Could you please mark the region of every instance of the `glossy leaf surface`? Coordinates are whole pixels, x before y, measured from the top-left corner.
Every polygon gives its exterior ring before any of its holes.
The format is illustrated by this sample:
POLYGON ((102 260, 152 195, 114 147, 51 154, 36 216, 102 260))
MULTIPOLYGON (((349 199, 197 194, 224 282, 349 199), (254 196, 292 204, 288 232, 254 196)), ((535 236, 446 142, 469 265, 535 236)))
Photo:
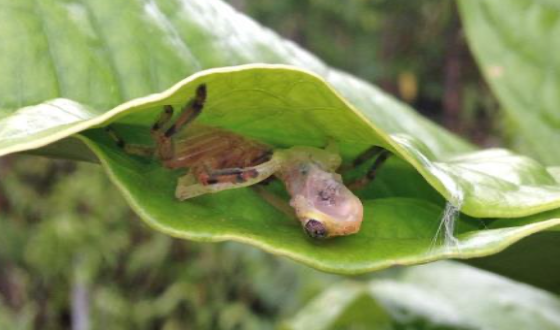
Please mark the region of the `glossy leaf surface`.
MULTIPOLYGON (((2 19, 7 22, 0 27, 0 37, 11 51, 1 58, 0 155, 38 148, 80 133, 79 137, 95 154, 136 211, 152 227, 177 237, 206 241, 236 240, 258 246, 273 253, 286 256, 323 270, 342 273, 359 273, 401 264, 413 264, 451 257, 466 258, 494 253, 530 234, 558 225, 560 200, 559 171, 504 150, 474 151, 471 146, 426 120, 366 82, 327 67, 316 58, 236 12, 219 1, 127 1, 115 14, 112 1, 86 1, 80 4, 64 1, 18 2, 0 1, 2 19), (126 155, 109 140, 101 127, 113 123, 128 141, 148 142, 149 126, 165 104, 182 106, 200 83, 208 84, 209 98, 199 123, 225 128, 279 147, 298 145, 324 146, 329 141, 336 141, 347 162, 371 145, 382 145, 397 155, 380 174, 378 180, 359 193, 366 207, 366 220, 359 235, 322 242, 311 241, 304 236, 298 223, 266 202, 251 189, 229 191, 184 202, 176 201, 173 192, 180 171, 168 171, 155 161, 126 155), (454 247, 442 246, 436 238, 446 199, 467 214, 460 218, 457 232, 458 242, 454 247), (207 68, 253 62, 285 63, 300 67, 258 64, 200 71, 207 68), (484 222, 468 216, 490 218, 517 218, 496 220, 493 228, 485 228, 484 222)), ((79 147, 64 149, 70 158, 86 158, 79 147)))
POLYGON ((536 157, 549 164, 560 165, 560 153, 553 151, 550 146, 560 144, 560 71, 560 58, 556 55, 560 50, 560 3, 553 0, 513 0, 509 1, 491 0, 461 0, 460 5, 462 18, 465 25, 469 43, 480 65, 482 72, 500 101, 511 122, 515 127, 511 133, 513 140, 519 142, 521 150, 536 157))
POLYGON ((390 278, 375 279, 368 282, 347 282, 333 286, 314 299, 282 328, 287 330, 314 329, 318 330, 341 329, 341 324, 350 324, 359 329, 455 329, 492 329, 496 330, 523 329, 557 329, 560 325, 560 300, 550 293, 468 266, 450 262, 441 262, 392 272, 390 278))

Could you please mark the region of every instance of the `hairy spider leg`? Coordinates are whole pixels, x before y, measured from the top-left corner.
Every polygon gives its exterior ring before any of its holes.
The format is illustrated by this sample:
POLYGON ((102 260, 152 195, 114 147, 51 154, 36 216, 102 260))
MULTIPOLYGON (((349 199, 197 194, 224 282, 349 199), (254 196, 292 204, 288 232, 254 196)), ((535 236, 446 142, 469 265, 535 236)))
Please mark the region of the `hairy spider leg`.
POLYGON ((169 128, 165 128, 173 116, 173 107, 165 104, 164 109, 156 121, 151 128, 151 135, 156 145, 155 149, 149 146, 126 143, 115 131, 112 127, 108 126, 106 130, 110 137, 114 140, 118 147, 122 148, 125 152, 134 155, 149 157, 153 155, 155 150, 161 160, 168 160, 173 158, 173 142, 171 138, 174 134, 194 120, 200 113, 203 107, 206 97, 206 85, 202 84, 197 87, 196 96, 184 106, 178 119, 169 128))
POLYGON ((151 131, 152 134, 157 134, 161 132, 164 129, 165 125, 169 122, 173 115, 174 111, 173 107, 170 105, 165 105, 163 110, 160 115, 160 116, 152 126, 151 131))
POLYGON ((201 84, 197 88, 195 97, 188 102, 181 110, 179 117, 168 127, 166 127, 173 114, 173 108, 169 105, 164 106, 164 110, 152 127, 151 134, 156 144, 156 149, 161 160, 171 160, 174 156, 173 136, 189 125, 202 111, 207 94, 205 84, 201 84))
POLYGON ((207 93, 205 84, 200 84, 197 88, 195 97, 191 100, 182 108, 181 113, 173 125, 172 125, 165 131, 164 136, 170 138, 194 120, 201 112, 203 108, 204 104, 206 100, 207 93))
POLYGON ((115 131, 111 126, 107 126, 105 129, 108 134, 118 147, 124 150, 126 153, 139 156, 147 157, 151 157, 154 153, 154 148, 152 147, 143 145, 126 143, 115 131))
POLYGON ((171 120, 174 111, 172 105, 165 105, 164 108, 159 117, 152 126, 150 132, 152 139, 155 143, 155 151, 160 159, 167 159, 171 157, 173 153, 172 142, 170 139, 165 139, 163 135, 162 131, 166 125, 171 120))
POLYGON ((367 172, 365 176, 353 182, 349 186, 349 188, 354 190, 363 188, 368 184, 375 179, 378 170, 385 162, 391 154, 388 150, 378 146, 375 146, 368 149, 357 157, 353 162, 353 166, 356 167, 375 157, 376 157, 375 161, 367 172))
POLYGON ((208 177, 207 181, 209 184, 213 184, 221 182, 229 182, 234 181, 240 183, 247 181, 249 179, 257 177, 258 173, 256 169, 250 168, 243 169, 241 168, 228 168, 226 169, 212 170, 208 171, 208 177))
POLYGON ((353 167, 357 167, 361 165, 371 159, 375 157, 385 150, 383 147, 377 146, 372 146, 363 152, 354 160, 352 165, 353 167))
POLYGON ((195 174, 192 170, 185 175, 179 178, 175 195, 180 200, 184 200, 208 193, 214 193, 225 190, 250 186, 258 183, 268 178, 278 171, 281 165, 281 161, 273 156, 271 160, 255 166, 244 168, 230 168, 214 170, 208 168, 204 170, 204 176, 195 174))

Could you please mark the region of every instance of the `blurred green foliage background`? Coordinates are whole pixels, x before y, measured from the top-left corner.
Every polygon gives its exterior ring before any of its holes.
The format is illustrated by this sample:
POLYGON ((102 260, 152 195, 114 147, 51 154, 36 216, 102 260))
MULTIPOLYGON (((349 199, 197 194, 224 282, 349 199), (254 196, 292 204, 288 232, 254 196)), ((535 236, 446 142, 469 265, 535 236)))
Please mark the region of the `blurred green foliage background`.
MULTIPOLYGON (((340 277, 325 275, 249 247, 233 243, 203 244, 174 239, 147 228, 129 208, 99 166, 19 155, 0 158, 0 329, 192 329, 272 329, 279 321, 293 316, 307 302, 340 277)), ((482 80, 467 48, 455 5, 452 1, 366 0, 314 0, 254 1, 230 0, 231 5, 315 53, 330 65, 345 70, 379 85, 448 128, 481 145, 495 145, 503 134, 497 116, 497 105, 482 80)))
POLYGON ((74 163, 21 156, 2 159, 2 207, 0 239, 0 329, 62 329, 70 327, 72 316, 90 320, 92 329, 268 329, 279 316, 292 312, 321 287, 316 277, 330 277, 325 275, 299 276, 299 272, 311 274, 315 273, 251 248, 235 244, 198 244, 174 239, 149 229, 136 217, 99 167, 91 164, 74 163))

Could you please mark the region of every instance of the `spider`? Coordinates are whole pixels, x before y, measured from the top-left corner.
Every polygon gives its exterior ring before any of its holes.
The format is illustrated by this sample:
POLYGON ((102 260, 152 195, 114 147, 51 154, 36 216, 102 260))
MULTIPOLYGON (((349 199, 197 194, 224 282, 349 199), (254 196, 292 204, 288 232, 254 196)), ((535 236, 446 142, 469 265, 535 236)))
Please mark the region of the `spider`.
MULTIPOLYGON (((155 143, 155 147, 130 144, 121 139, 111 127, 107 127, 108 133, 120 148, 130 154, 158 158, 164 167, 171 169, 185 168, 188 172, 178 179, 175 195, 181 201, 205 194, 254 185, 274 176, 282 181, 291 197, 290 203, 305 232, 312 238, 324 238, 354 234, 359 231, 363 217, 363 207, 361 202, 343 182, 341 176, 335 172, 340 166, 342 162, 341 156, 328 145, 326 149, 304 146, 297 146, 286 149, 274 149, 270 146, 222 129, 189 125, 201 114, 207 95, 207 89, 204 83, 197 87, 195 95, 182 109, 176 120, 172 121, 174 109, 169 105, 165 105, 159 119, 151 126, 151 136, 155 143)), ((354 162, 355 167, 377 155, 377 158, 366 176, 352 184, 351 188, 359 188, 374 179, 377 168, 385 161, 389 154, 386 150, 379 147, 373 147, 358 157, 354 162)))

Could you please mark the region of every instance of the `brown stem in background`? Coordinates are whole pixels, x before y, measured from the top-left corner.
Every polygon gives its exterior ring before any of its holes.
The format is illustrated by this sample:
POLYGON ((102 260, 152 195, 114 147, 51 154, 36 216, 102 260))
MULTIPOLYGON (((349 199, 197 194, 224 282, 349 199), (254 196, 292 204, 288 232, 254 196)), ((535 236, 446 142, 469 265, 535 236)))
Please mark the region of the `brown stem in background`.
POLYGON ((3 157, 0 161, 0 214, 5 214, 9 213, 10 209, 10 202, 8 198, 4 187, 2 184, 2 179, 7 171, 9 170, 10 164, 10 157, 3 157))
POLYGON ((10 209, 10 204, 5 192, 5 190, 1 184, 0 182, 0 214, 5 214, 9 213, 10 209))
POLYGON ((0 260, 0 295, 5 304, 9 307, 14 310, 18 310, 23 307, 24 303, 24 291, 21 285, 17 279, 17 276, 12 263, 0 260))
POLYGON ((462 77, 463 57, 465 53, 465 45, 462 36, 462 31, 459 23, 459 19, 456 7, 454 7, 449 32, 446 39, 446 53, 445 57, 443 77, 444 81, 444 87, 442 100, 443 114, 443 122, 446 127, 452 131, 457 132, 461 132, 464 128, 461 122, 462 94, 461 83, 462 85, 462 77))
MULTIPOLYGON (((380 45, 379 58, 380 62, 379 65, 382 66, 391 61, 399 51, 400 40, 399 35, 392 24, 391 20, 387 19, 383 21, 380 45)), ((392 77, 390 72, 383 72, 380 80, 376 82, 384 91, 396 96, 398 95, 398 89, 395 77, 392 77)))

